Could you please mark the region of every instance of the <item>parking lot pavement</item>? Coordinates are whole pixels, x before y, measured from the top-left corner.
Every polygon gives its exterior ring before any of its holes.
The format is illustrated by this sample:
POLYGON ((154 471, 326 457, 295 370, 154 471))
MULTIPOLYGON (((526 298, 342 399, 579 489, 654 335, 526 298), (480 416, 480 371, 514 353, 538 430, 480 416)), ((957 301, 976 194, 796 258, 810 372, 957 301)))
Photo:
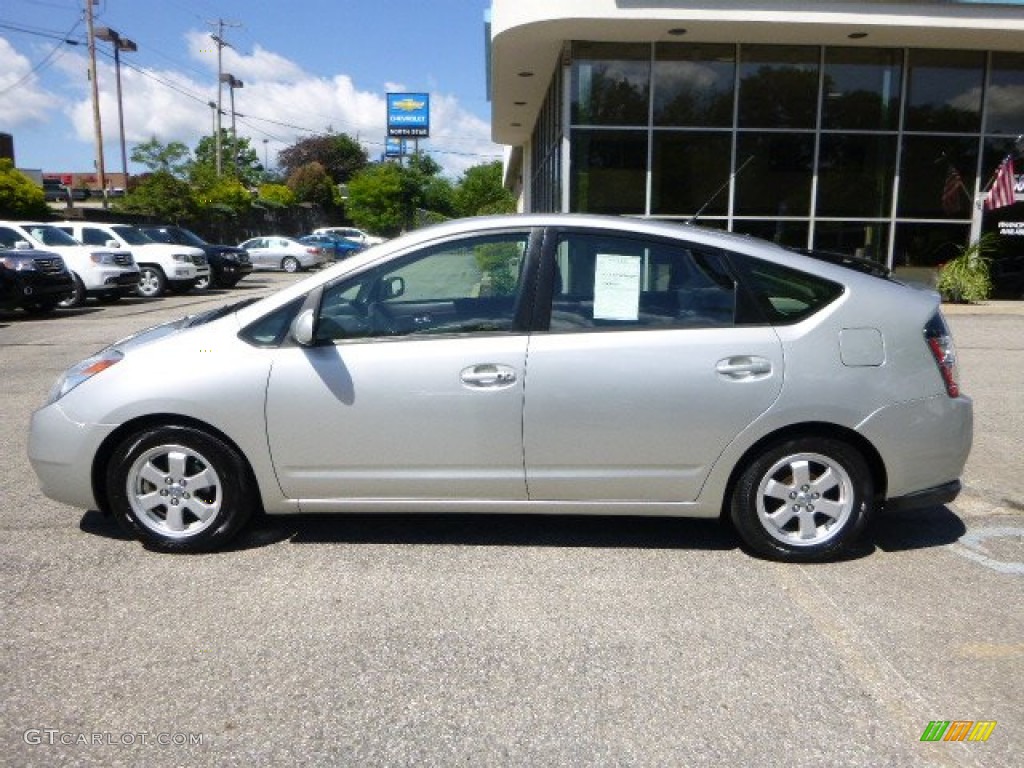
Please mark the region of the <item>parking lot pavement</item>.
POLYGON ((41 497, 25 455, 26 423, 61 369, 112 340, 151 324, 226 301, 267 292, 295 277, 259 274, 232 291, 84 308, 41 321, 0 314, 0 489, 3 655, 0 665, 0 752, 6 765, 502 765, 1017 766, 1024 733, 1024 479, 1020 460, 1024 383, 1024 314, 1013 311, 950 311, 966 389, 976 400, 977 430, 963 497, 951 506, 881 518, 872 524, 857 554, 843 562, 810 566, 778 565, 745 555, 731 532, 712 521, 572 517, 370 516, 277 518, 266 521, 227 552, 203 556, 164 556, 145 551, 99 514, 57 504, 41 497), (931 721, 995 721, 985 742, 921 742, 931 721))

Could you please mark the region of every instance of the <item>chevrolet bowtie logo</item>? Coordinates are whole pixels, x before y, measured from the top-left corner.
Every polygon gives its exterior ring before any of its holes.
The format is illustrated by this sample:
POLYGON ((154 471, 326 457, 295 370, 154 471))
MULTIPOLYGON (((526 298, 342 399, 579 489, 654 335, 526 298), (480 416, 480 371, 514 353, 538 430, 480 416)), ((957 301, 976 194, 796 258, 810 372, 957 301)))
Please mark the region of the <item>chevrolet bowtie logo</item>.
POLYGON ((425 101, 417 101, 411 98, 407 98, 393 102, 393 107, 400 110, 409 112, 422 109, 425 105, 425 101))

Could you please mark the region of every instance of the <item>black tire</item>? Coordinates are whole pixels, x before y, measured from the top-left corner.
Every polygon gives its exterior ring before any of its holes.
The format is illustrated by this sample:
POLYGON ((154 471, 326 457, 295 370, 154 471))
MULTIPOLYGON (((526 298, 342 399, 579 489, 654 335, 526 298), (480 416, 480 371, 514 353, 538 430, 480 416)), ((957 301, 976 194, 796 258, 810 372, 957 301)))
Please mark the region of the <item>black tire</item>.
POLYGON ((143 430, 124 440, 113 453, 106 468, 107 497, 112 513, 125 530, 149 548, 167 552, 195 553, 214 550, 226 544, 245 526, 259 504, 249 465, 236 450, 217 437, 192 427, 167 426, 143 430))
POLYGON ((217 281, 217 287, 224 289, 232 289, 239 283, 242 278, 238 277, 231 277, 229 278, 222 278, 217 281))
POLYGON ((72 295, 57 304, 63 308, 71 308, 80 306, 85 303, 86 295, 84 285, 77 274, 72 274, 73 284, 73 290, 72 295))
POLYGON ((294 257, 289 256, 282 258, 281 267, 285 272, 292 273, 298 272, 301 268, 299 261, 294 257))
POLYGON ((105 304, 111 304, 119 301, 122 297, 120 293, 108 293, 97 297, 98 302, 105 304))
POLYGON ((769 447, 744 469, 735 486, 731 501, 731 519, 744 543, 755 553, 771 559, 796 562, 818 561, 835 557, 852 545, 860 534, 873 510, 874 490, 871 472, 861 453, 845 442, 828 438, 809 437, 789 440, 769 447))
POLYGON ((136 291, 138 295, 147 298, 153 298, 161 296, 166 289, 167 281, 163 272, 159 267, 150 265, 139 265, 140 270, 139 283, 136 291))

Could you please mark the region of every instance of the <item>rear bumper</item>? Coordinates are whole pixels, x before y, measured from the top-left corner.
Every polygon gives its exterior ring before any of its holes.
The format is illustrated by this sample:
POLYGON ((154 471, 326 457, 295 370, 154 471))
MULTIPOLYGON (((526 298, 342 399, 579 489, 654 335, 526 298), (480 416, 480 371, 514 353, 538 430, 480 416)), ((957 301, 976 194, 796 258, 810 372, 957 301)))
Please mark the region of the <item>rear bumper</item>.
POLYGON ((926 507, 940 506, 954 501, 962 489, 962 484, 959 479, 944 484, 887 500, 883 506, 885 512, 901 511, 926 507))

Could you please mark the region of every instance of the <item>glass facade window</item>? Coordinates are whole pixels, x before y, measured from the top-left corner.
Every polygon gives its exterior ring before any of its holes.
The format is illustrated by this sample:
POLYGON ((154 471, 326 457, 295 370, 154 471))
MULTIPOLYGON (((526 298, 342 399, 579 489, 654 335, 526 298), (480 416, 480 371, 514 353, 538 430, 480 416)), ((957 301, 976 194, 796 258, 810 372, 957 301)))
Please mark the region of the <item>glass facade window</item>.
POLYGON ((936 50, 911 50, 909 57, 909 75, 905 129, 911 131, 969 133, 980 131, 982 91, 984 80, 985 52, 936 50))
POLYGON ((578 43, 573 46, 574 63, 572 75, 572 120, 574 124, 603 125, 646 125, 649 117, 651 55, 650 44, 626 45, 602 43, 578 43))
POLYGON ((887 223, 847 221, 818 221, 815 226, 814 240, 815 248, 820 250, 852 255, 873 260, 882 263, 886 263, 890 227, 887 223))
POLYGON ((992 57, 992 68, 987 96, 986 121, 986 129, 987 133, 1019 135, 1024 132, 1024 53, 994 53, 992 57))
POLYGON ((731 134, 727 132, 656 131, 653 140, 651 213, 655 215, 693 215, 705 205, 703 216, 725 216, 728 212, 728 189, 715 194, 729 180, 731 164, 731 134))
POLYGON ((572 151, 571 161, 572 173, 572 186, 571 190, 572 210, 608 214, 641 214, 645 213, 647 149, 647 133, 642 131, 602 130, 590 130, 574 129, 571 137, 572 151))
POLYGON ((752 45, 740 47, 739 126, 754 128, 814 128, 816 124, 820 48, 808 46, 783 46, 752 45))
POLYGON ((735 214, 739 216, 756 216, 809 217, 814 149, 814 135, 809 133, 795 133, 741 132, 737 141, 737 165, 752 157, 749 164, 736 178, 735 214))
POLYGON ((974 138, 947 136, 905 136, 903 141, 898 216, 905 218, 940 219, 970 219, 972 194, 977 163, 978 141, 974 138))
POLYGON ((890 217, 897 142, 896 135, 837 133, 822 135, 819 152, 816 214, 820 216, 856 216, 886 218, 890 217))
POLYGON ((898 129, 903 57, 902 51, 890 49, 828 48, 825 53, 822 117, 822 127, 826 129, 839 129, 884 131, 898 129))
POLYGON ((570 126, 556 125, 532 151, 534 172, 551 157, 567 165, 569 211, 690 218, 707 202, 700 223, 755 235, 786 245, 864 255, 903 270, 930 272, 966 244, 972 229, 986 226, 974 204, 1007 154, 1015 153, 1024 166, 1015 138, 1024 132, 1024 52, 1000 52, 671 42, 642 44, 574 43, 567 84, 551 90, 543 122, 570 113, 570 126), (568 131, 570 153, 555 149, 568 131))
POLYGON ((711 45, 657 44, 653 72, 654 92, 654 125, 685 127, 730 127, 733 121, 736 45, 711 45))

